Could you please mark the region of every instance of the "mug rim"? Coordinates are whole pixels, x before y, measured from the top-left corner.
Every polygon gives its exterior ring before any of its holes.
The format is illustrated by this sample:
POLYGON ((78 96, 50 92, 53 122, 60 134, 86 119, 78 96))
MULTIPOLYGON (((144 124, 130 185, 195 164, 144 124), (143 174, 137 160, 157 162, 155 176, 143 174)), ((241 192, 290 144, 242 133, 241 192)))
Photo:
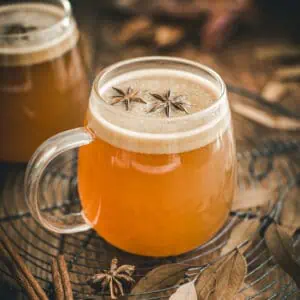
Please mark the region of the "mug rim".
MULTIPOLYGON (((24 33, 2 34, 0 34, 0 39, 19 39, 29 37, 33 35, 40 34, 47 34, 48 32, 55 31, 57 27, 58 28, 62 27, 67 20, 68 23, 72 16, 72 8, 70 3, 69 0, 56 0, 57 4, 59 4, 64 14, 62 16, 58 21, 51 25, 47 27, 24 33)), ((0 13, 6 6, 8 10, 9 9, 16 5, 22 6, 23 5, 31 4, 56 5, 56 4, 44 1, 37 1, 33 2, 23 2, 25 3, 15 2, 7 4, 1 4, 0 7, 0 13)))
POLYGON ((220 91, 218 96, 216 100, 211 104, 207 107, 197 112, 187 115, 182 116, 178 116, 175 118, 169 118, 163 119, 158 117, 148 116, 147 117, 148 120, 158 120, 162 122, 166 121, 168 123, 172 120, 181 121, 185 121, 191 118, 192 115, 195 118, 199 118, 204 117, 209 114, 216 110, 226 99, 227 91, 226 85, 221 76, 215 71, 209 67, 200 63, 187 59, 177 57, 165 56, 144 56, 120 61, 113 64, 105 68, 99 72, 94 81, 92 87, 92 92, 97 96, 97 100, 101 100, 101 104, 105 106, 105 108, 112 112, 114 111, 118 114, 127 117, 133 118, 138 120, 145 119, 144 117, 130 114, 130 115, 124 111, 115 110, 110 104, 106 102, 99 92, 99 87, 101 79, 108 73, 113 71, 121 67, 128 65, 145 62, 151 62, 160 61, 178 63, 182 63, 196 68, 205 72, 211 76, 220 86, 220 91))

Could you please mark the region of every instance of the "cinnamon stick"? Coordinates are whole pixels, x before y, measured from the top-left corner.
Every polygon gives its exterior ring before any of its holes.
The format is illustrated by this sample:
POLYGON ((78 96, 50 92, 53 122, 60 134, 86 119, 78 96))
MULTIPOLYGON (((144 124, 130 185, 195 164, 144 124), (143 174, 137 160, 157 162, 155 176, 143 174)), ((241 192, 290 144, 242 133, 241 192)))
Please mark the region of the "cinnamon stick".
POLYGON ((154 38, 154 40, 157 46, 162 48, 165 47, 173 46, 179 43, 183 38, 185 34, 184 30, 182 28, 173 26, 172 26, 163 25, 158 27, 155 31, 154 38))
POLYGON ((293 131, 300 130, 300 121, 296 119, 290 118, 283 116, 277 115, 267 112, 255 107, 241 103, 235 102, 237 103, 232 103, 232 107, 233 111, 255 122, 270 128, 277 129, 288 130, 293 131))
POLYGON ((59 255, 57 258, 52 260, 52 273, 54 288, 55 290, 56 300, 73 300, 73 295, 72 288, 66 263, 63 255, 59 255))
POLYGON ((255 55, 257 59, 265 61, 272 60, 282 60, 294 58, 299 58, 300 56, 300 47, 287 44, 285 45, 279 44, 281 45, 262 46, 257 48, 255 52, 255 55))
POLYGON ((6 236, 2 229, 1 231, 2 233, 0 236, 0 243, 1 255, 10 259, 14 267, 13 267, 19 280, 27 293, 32 294, 33 299, 48 300, 48 298, 44 291, 32 274, 26 265, 23 260, 6 236), (37 298, 34 298, 33 295, 32 290, 34 291, 37 298))
POLYGON ((300 80, 300 66, 298 65, 291 67, 287 67, 278 69, 275 73, 275 77, 279 80, 284 81, 296 81, 300 80))
POLYGON ((288 86, 285 84, 275 81, 269 81, 265 86, 262 91, 262 96, 269 102, 275 103, 277 102, 281 102, 279 101, 288 94, 290 90, 288 86))
POLYGON ((57 260, 54 258, 53 258, 51 263, 52 275, 52 279, 54 288, 55 298, 57 300, 63 300, 65 299, 64 294, 63 286, 59 270, 59 268, 57 260))
POLYGON ((2 261, 11 273, 17 280, 20 285, 24 290, 29 298, 29 299, 34 300, 39 300, 39 298, 33 288, 30 284, 28 280, 26 278, 7 257, 7 255, 4 250, 1 246, 0 251, 0 261, 2 261))
POLYGON ((152 21, 148 17, 140 16, 130 20, 129 22, 125 23, 120 31, 118 38, 118 40, 122 43, 128 43, 136 39, 146 39, 152 36, 153 26, 152 21))

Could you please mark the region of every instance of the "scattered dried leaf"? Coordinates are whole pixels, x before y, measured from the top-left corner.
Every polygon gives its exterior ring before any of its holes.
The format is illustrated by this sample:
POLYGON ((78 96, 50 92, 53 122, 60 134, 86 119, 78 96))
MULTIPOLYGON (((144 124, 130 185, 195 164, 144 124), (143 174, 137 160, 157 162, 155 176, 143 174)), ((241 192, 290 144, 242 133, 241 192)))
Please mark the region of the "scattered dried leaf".
POLYGON ((262 207, 262 206, 266 205, 272 196, 272 191, 262 187, 255 187, 257 188, 253 188, 244 190, 239 190, 237 193, 235 198, 233 202, 232 210, 234 211, 251 209, 252 208, 262 207))
POLYGON ((178 27, 163 25, 164 26, 159 26, 155 31, 154 40, 158 47, 165 47, 172 46, 176 44, 183 39, 185 33, 183 29, 179 27, 178 27))
MULTIPOLYGON (((246 284, 243 284, 242 289, 241 287, 241 292, 240 292, 232 299, 237 300, 242 300, 253 299, 251 298, 252 296, 255 300, 258 299, 263 299, 258 296, 256 295, 260 292, 256 290, 256 289, 252 287, 246 286, 246 284)), ((264 299, 266 298, 262 298, 264 299)))
POLYGON ((241 252, 237 250, 229 258, 224 264, 222 264, 216 272, 216 286, 215 291, 212 295, 213 299, 231 300, 237 294, 244 282, 245 277, 247 273, 247 264, 246 260, 241 252))
POLYGON ((292 67, 287 67, 278 69, 275 73, 275 77, 280 80, 283 81, 298 81, 300 78, 300 67, 298 66, 294 66, 292 67))
POLYGON ((175 293, 170 297, 170 300, 197 300, 197 295, 194 283, 193 282, 189 282, 179 287, 175 293))
MULTIPOLYGON (((183 278, 188 267, 184 265, 176 264, 167 264, 158 267, 152 270, 143 277, 132 290, 132 294, 138 294, 147 292, 155 290, 163 289, 174 285, 182 278, 183 278)), ((135 296, 130 298, 135 300, 139 299, 143 299, 143 296, 135 296)))
POLYGON ((120 31, 119 35, 118 40, 123 43, 127 43, 139 38, 147 38, 152 35, 151 34, 152 21, 150 19, 146 17, 141 16, 132 19, 125 23, 120 31))
POLYGON ((281 226, 286 233, 291 237, 295 236, 294 235, 297 231, 299 227, 281 225, 281 226))
POLYGON ((260 225, 260 220, 256 218, 254 219, 250 219, 244 220, 235 226, 231 233, 226 245, 222 248, 221 255, 223 255, 233 250, 244 242, 248 240, 250 241, 238 250, 242 253, 244 253, 251 245, 251 240, 252 240, 260 225))
POLYGON ((291 118, 284 116, 280 114, 268 112, 264 110, 254 106, 245 104, 239 101, 239 102, 230 103, 233 111, 248 119, 253 121, 261 125, 274 129, 287 130, 291 131, 295 131, 300 129, 300 121, 295 118, 291 118))
POLYGON ((240 294, 236 295, 233 299, 234 300, 245 300, 248 298, 242 294, 240 294))
POLYGON ((213 267, 209 267, 201 273, 195 284, 198 298, 198 300, 206 300, 211 294, 214 291, 216 283, 216 278, 215 271, 213 267))
MULTIPOLYGON (((247 277, 247 280, 251 286, 247 285, 242 287, 241 293, 246 296, 246 299, 255 299, 262 300, 269 299, 274 297, 274 293, 277 293, 277 299, 283 299, 285 294, 288 293, 289 285, 291 289, 295 288, 295 284, 291 284, 290 276, 286 273, 278 266, 277 267, 272 264, 264 264, 259 267, 254 274, 247 277)), ((260 263, 264 263, 270 257, 269 253, 265 260, 260 263)))
POLYGON ((280 82, 274 81, 269 81, 264 87, 261 93, 264 98, 269 102, 273 103, 280 102, 290 91, 290 89, 288 85, 280 82))
POLYGON ((290 235, 293 235, 297 229, 298 228, 300 228, 300 213, 299 188, 295 185, 288 193, 284 201, 282 210, 280 218, 280 223, 290 235))
POLYGON ((300 264, 296 261, 294 251, 292 244, 292 240, 282 227, 277 224, 273 223, 266 229, 265 235, 265 241, 268 248, 270 252, 273 256, 275 261, 279 264, 282 269, 292 277, 299 288, 300 288, 300 264))
POLYGON ((256 47, 255 54, 256 58, 260 60, 266 61, 271 60, 278 60, 278 61, 287 59, 300 57, 300 47, 287 44, 279 44, 277 45, 261 46, 257 48, 256 47))

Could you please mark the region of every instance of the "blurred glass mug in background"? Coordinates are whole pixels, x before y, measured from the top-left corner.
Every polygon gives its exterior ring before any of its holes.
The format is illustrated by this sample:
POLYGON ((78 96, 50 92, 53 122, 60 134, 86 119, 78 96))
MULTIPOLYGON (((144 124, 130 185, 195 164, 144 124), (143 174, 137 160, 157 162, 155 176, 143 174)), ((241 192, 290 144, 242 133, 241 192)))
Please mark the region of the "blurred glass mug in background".
POLYGON ((25 182, 25 193, 29 207, 34 218, 48 229, 58 233, 75 233, 94 228, 100 236, 116 247, 134 254, 159 257, 177 255, 187 252, 203 244, 212 238, 226 222, 230 209, 236 183, 236 167, 235 146, 231 123, 231 119, 225 84, 215 72, 204 66, 187 60, 164 57, 146 57, 118 63, 102 71, 95 80, 92 90, 86 120, 86 127, 72 130, 56 135, 47 141, 36 151, 27 168, 25 182), (42 213, 39 207, 39 184, 47 165, 63 152, 80 147, 78 165, 78 186, 82 208, 82 212, 76 216, 72 215, 58 218, 42 213))
POLYGON ((79 34, 76 23, 72 15, 70 4, 67 0, 43 0, 39 1, 7 1, 5 5, 0 5, 0 146, 0 161, 11 162, 27 162, 38 146, 49 137, 61 131, 77 127, 82 125, 87 104, 89 91, 87 74, 79 48, 79 34))

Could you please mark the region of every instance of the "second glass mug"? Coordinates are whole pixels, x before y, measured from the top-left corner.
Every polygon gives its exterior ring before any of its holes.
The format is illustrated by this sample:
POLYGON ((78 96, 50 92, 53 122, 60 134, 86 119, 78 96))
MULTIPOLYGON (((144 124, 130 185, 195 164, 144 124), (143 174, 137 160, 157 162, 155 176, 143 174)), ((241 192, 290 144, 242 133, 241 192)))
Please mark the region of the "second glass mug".
POLYGON ((111 244, 127 252, 139 255, 159 257, 179 255, 194 249, 210 240, 224 226, 229 214, 236 184, 236 153, 225 83, 214 71, 202 65, 184 59, 165 57, 146 57, 124 61, 111 66, 102 71, 95 80, 91 93, 85 127, 67 131, 54 136, 40 146, 32 158, 28 166, 25 179, 25 191, 28 205, 34 218, 49 230, 62 234, 80 232, 94 228, 98 234, 111 244), (185 72, 208 82, 217 92, 219 98, 206 108, 198 112, 174 118, 139 117, 116 109, 103 99, 100 89, 108 82, 116 77, 138 70, 154 70, 152 68, 185 72), (61 153, 79 147, 78 170, 78 185, 82 211, 74 220, 74 216, 66 216, 64 221, 51 219, 42 213, 39 207, 39 184, 47 165, 61 153))
POLYGON ((53 135, 62 131, 80 126, 83 122, 89 93, 89 85, 87 73, 87 67, 84 62, 82 54, 80 35, 68 0, 11 0, 8 4, 0 3, 0 146, 0 162, 19 162, 26 163, 40 144, 53 135))

